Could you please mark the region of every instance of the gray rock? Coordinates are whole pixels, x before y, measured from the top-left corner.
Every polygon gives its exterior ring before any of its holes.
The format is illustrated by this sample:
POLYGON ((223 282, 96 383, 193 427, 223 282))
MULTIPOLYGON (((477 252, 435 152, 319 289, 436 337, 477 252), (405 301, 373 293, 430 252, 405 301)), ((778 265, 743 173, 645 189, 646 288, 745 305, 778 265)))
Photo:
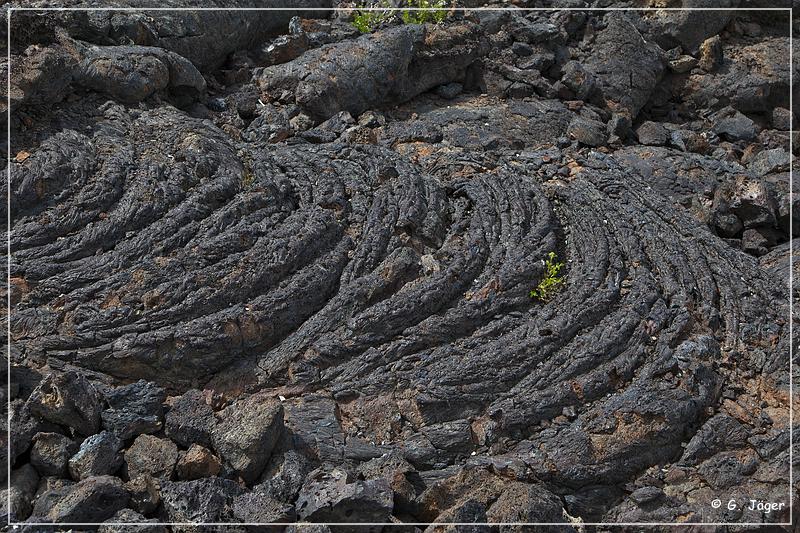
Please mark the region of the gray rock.
POLYGON ((28 401, 28 405, 32 414, 49 421, 69 428, 79 435, 86 436, 97 433, 100 428, 100 413, 101 409, 99 396, 93 385, 80 373, 73 371, 69 371, 65 373, 54 373, 47 375, 32 393, 28 401))
POLYGON ((254 489, 253 491, 235 496, 232 503, 232 511, 235 519, 242 522, 252 523, 295 522, 297 518, 294 506, 274 499, 267 494, 254 489))
MULTIPOLYGON (((359 521, 379 523, 388 521, 393 509, 393 495, 387 479, 379 479, 348 483, 347 475, 339 469, 330 472, 320 471, 310 474, 307 482, 301 490, 296 505, 298 516, 302 521, 319 522, 348 522, 357 516, 359 521)), ((331 526, 332 532, 343 532, 348 530, 343 526, 331 526)), ((382 526, 365 527, 365 531, 381 532, 382 526)))
POLYGON ((608 140, 608 135, 605 124, 598 121, 576 117, 571 123, 567 129, 567 133, 570 137, 587 146, 595 147, 604 145, 608 140))
POLYGON ((527 57, 533 55, 533 48, 529 44, 521 42, 514 42, 511 48, 513 53, 521 57, 527 57))
POLYGON ((79 66, 74 77, 74 82, 78 85, 100 92, 106 93, 122 102, 135 103, 145 99, 155 93, 167 89, 184 93, 189 90, 196 99, 205 93, 206 85, 205 79, 191 62, 175 53, 160 48, 140 46, 111 46, 103 47, 91 46, 86 51, 86 57, 79 66))
POLYGON ((718 234, 724 237, 732 238, 737 236, 743 230, 743 225, 740 219, 735 214, 727 212, 714 212, 711 221, 711 225, 716 229, 718 234))
POLYGON ((705 71, 710 72, 719 68, 723 62, 723 49, 721 40, 719 36, 713 36, 703 42, 700 48, 700 57, 698 62, 698 66, 705 71))
POLYGON ((789 108, 789 70, 786 58, 788 42, 786 37, 763 38, 754 43, 743 43, 735 45, 726 53, 722 67, 709 74, 700 70, 693 71, 682 86, 674 86, 672 91, 688 105, 697 109, 717 109, 723 106, 729 106, 745 113, 768 113, 776 106, 789 108))
POLYGON ((178 457, 178 448, 172 441, 149 435, 140 435, 124 454, 125 470, 129 480, 143 474, 147 474, 157 478, 168 479, 172 476, 178 457))
POLYGON ((563 73, 561 82, 573 92, 575 97, 580 100, 587 100, 591 94, 595 87, 595 82, 594 75, 590 72, 578 61, 569 61, 563 68, 563 73))
MULTIPOLYGON (((330 8, 330 0, 270 0, 258 5, 279 10, 249 11, 234 9, 253 7, 252 3, 242 0, 229 0, 217 7, 234 8, 230 10, 151 12, 146 14, 139 11, 125 12, 108 12, 96 11, 88 18, 84 12, 64 12, 53 18, 52 23, 63 27, 72 36, 79 39, 106 44, 130 44, 156 46, 180 55, 186 58, 202 71, 210 71, 220 67, 233 52, 249 48, 270 38, 285 32, 290 20, 298 15, 308 19, 329 17, 330 12, 324 9, 310 11, 305 8, 330 8)), ((158 3, 158 7, 186 7, 185 3, 174 0, 158 3)), ((27 18, 20 17, 20 23, 35 27, 42 24, 33 17, 27 18)), ((120 7, 144 7, 136 2, 119 2, 120 7)))
POLYGON ((510 32, 515 40, 530 44, 534 44, 544 42, 550 42, 559 36, 559 30, 555 25, 545 22, 530 22, 526 19, 519 16, 511 26, 510 32))
POLYGON ((162 483, 161 496, 164 510, 170 522, 215 522, 231 520, 230 509, 234 498, 244 492, 238 484, 230 480, 213 477, 190 481, 162 483))
POLYGON ((162 525, 158 525, 159 519, 147 519, 142 515, 130 509, 122 509, 113 516, 104 522, 97 530, 98 533, 167 533, 167 528, 162 525), (120 524, 129 524, 127 525, 118 525, 120 524))
POLYGON ((106 392, 106 398, 109 408, 102 411, 103 426, 124 441, 140 434, 153 433, 162 429, 164 420, 163 404, 166 398, 165 391, 154 383, 141 380, 129 385, 112 389, 106 392))
POLYGON ((315 394, 307 394, 299 398, 284 403, 285 415, 285 425, 290 431, 292 439, 292 448, 302 452, 321 461, 336 464, 342 461, 342 450, 345 440, 345 436, 338 419, 336 402, 331 397, 315 394))
POLYGON ((66 436, 56 433, 37 433, 34 437, 30 460, 31 463, 42 477, 51 476, 62 477, 66 477, 67 473, 67 464, 69 460, 78 448, 77 444, 66 436))
POLYGON ((783 148, 773 148, 775 149, 764 150, 755 155, 748 165, 749 169, 759 176, 765 176, 768 174, 776 172, 784 172, 789 170, 789 155, 783 148))
POLYGON ((772 110, 771 119, 771 123, 773 128, 783 131, 789 131, 791 126, 791 113, 788 109, 781 107, 776 107, 772 110))
POLYGON ((52 490, 42 496, 37 500, 34 510, 34 516, 43 517, 46 521, 59 522, 94 523, 101 522, 110 518, 118 511, 127 507, 129 495, 123 486, 122 481, 117 478, 109 476, 99 476, 85 479, 75 484, 52 490))
POLYGON ((38 47, 28 47, 22 56, 17 58, 20 67, 11 70, 10 75, 11 88, 10 97, 12 109, 25 105, 51 105, 60 101, 70 94, 73 74, 77 65, 77 60, 71 52, 62 46, 38 47))
POLYGON ((649 26, 647 36, 656 41, 665 49, 681 46, 687 52, 694 53, 705 40, 723 30, 730 20, 734 12, 721 10, 717 11, 701 10, 705 7, 717 8, 734 7, 738 6, 740 0, 683 0, 679 7, 700 8, 696 10, 656 11, 653 16, 646 19, 649 26))
POLYGON ((219 474, 222 466, 220 460, 208 449, 198 445, 192 445, 185 453, 181 453, 176 468, 178 478, 184 480, 192 480, 207 477, 215 476, 219 474))
POLYGON ((636 489, 629 497, 637 504, 640 505, 650 503, 665 496, 663 490, 657 487, 650 486, 636 489))
POLYGON ((637 128, 636 133, 640 143, 646 145, 661 146, 666 145, 670 137, 669 131, 660 123, 650 121, 646 121, 637 128))
POLYGON ((461 93, 463 89, 463 85, 459 83, 451 83, 439 86, 436 90, 437 95, 443 98, 448 99, 453 99, 461 93))
POLYGON ((741 112, 728 108, 718 113, 715 117, 714 132, 726 139, 732 141, 751 141, 756 137, 757 131, 755 123, 741 112))
POLYGON ((466 420, 454 420, 456 421, 447 422, 426 426, 421 429, 422 433, 427 437, 433 446, 439 449, 459 454, 466 455, 474 449, 474 445, 470 423, 466 420))
POLYGON ((90 477, 102 475, 114 475, 122 465, 123 460, 121 452, 124 443, 111 432, 103 431, 84 440, 76 454, 70 458, 68 465, 70 475, 77 481, 90 477))
POLYGON ((166 416, 165 432, 168 437, 181 446, 187 448, 193 444, 199 444, 205 446, 211 446, 211 436, 215 422, 213 410, 206 402, 201 392, 193 389, 186 392, 174 403, 166 416))
POLYGON ((762 180, 753 179, 746 176, 738 176, 733 183, 727 183, 720 187, 715 194, 715 202, 717 209, 723 212, 729 211, 737 216, 746 229, 761 226, 774 227, 776 220, 777 203, 773 193, 762 180))
POLYGON ((253 488, 268 495, 273 499, 283 502, 290 502, 294 501, 305 480, 306 475, 312 470, 311 462, 303 455, 294 450, 288 450, 277 456, 273 457, 267 469, 262 477, 263 483, 253 488))
POLYGON ((343 110, 357 115, 371 108, 404 102, 439 85, 464 80, 467 67, 479 57, 480 49, 478 27, 468 23, 439 28, 417 25, 407 25, 392 27, 349 41, 324 46, 308 52, 288 63, 267 67, 256 77, 261 90, 274 94, 285 91, 310 115, 318 119, 325 119, 343 110), (453 39, 453 32, 458 32, 458 39, 453 39))
POLYGON ((628 14, 620 12, 607 13, 603 20, 608 21, 607 27, 598 33, 590 55, 584 62, 584 67, 595 76, 596 86, 607 106, 614 111, 626 110, 633 120, 650 97, 666 68, 666 60, 663 52, 656 44, 645 42, 628 14))
POLYGON ((272 453, 274 447, 283 430, 283 408, 279 401, 264 394, 255 394, 245 400, 227 407, 213 433, 214 447, 224 461, 248 483, 254 482, 263 471, 272 453))
POLYGON ((742 250, 758 257, 767 254, 770 249, 776 245, 776 235, 774 230, 770 228, 749 228, 744 230, 742 237, 742 250))
POLYGON ((689 72, 698 65, 698 60, 692 56, 682 55, 675 59, 669 61, 669 66, 672 71, 679 74, 689 72))
POLYGON ((31 512, 32 508, 31 503, 36 492, 39 481, 39 476, 36 470, 30 464, 26 464, 21 467, 12 471, 10 475, 10 486, 6 489, 0 492, 0 516, 5 517, 7 522, 21 521, 27 519, 31 512))
POLYGON ((147 474, 143 474, 132 479, 125 483, 125 488, 128 492, 130 496, 129 504, 132 509, 142 514, 148 515, 155 511, 160 502, 160 490, 161 488, 159 480, 147 474))

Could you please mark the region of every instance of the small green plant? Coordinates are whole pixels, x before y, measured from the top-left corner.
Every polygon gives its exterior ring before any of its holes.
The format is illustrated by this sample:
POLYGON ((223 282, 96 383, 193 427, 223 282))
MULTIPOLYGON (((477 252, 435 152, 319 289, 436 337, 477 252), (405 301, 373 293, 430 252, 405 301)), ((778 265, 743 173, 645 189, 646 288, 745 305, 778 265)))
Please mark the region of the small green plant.
POLYGON ((446 4, 446 0, 409 0, 408 7, 417 9, 412 10, 408 9, 402 11, 401 18, 405 24, 441 23, 447 16, 446 4))
MULTIPOLYGON (((441 23, 447 16, 447 0, 408 0, 406 9, 400 11, 400 17, 405 24, 441 23)), ((393 19, 395 15, 394 10, 390 9, 391 5, 388 0, 384 0, 381 4, 384 9, 365 10, 366 5, 360 6, 354 15, 352 25, 362 33, 368 33, 393 19)))
POLYGON ((555 252, 550 252, 545 261, 545 273, 542 279, 536 288, 532 290, 529 294, 531 298, 536 298, 542 301, 549 301, 564 284, 565 280, 563 276, 560 276, 560 272, 565 263, 557 261, 557 257, 555 252))
MULTIPOLYGON (((364 6, 359 6, 363 9, 358 11, 354 15, 352 25, 362 33, 368 33, 376 29, 383 24, 391 20, 394 16, 393 12, 387 9, 375 10, 363 10, 364 6)), ((384 7, 390 7, 389 1, 384 1, 381 5, 384 7)))

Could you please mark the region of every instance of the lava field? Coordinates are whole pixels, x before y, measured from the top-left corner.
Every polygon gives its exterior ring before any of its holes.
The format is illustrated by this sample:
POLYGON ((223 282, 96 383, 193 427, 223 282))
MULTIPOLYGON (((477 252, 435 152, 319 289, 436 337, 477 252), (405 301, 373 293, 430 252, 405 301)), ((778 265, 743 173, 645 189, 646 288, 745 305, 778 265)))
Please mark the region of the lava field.
POLYGON ((92 531, 102 532, 473 533, 645 531, 676 531, 666 524, 684 523, 691 532, 794 531, 789 506, 800 485, 790 474, 791 405, 789 273, 800 273, 790 250, 800 198, 791 188, 793 97, 800 68, 789 64, 791 17, 792 2, 675 0, 561 0, 482 3, 408 0, 395 11, 365 11, 365 4, 332 0, 267 0, 52 2, 37 0, 4 7, 137 8, 124 10, 6 11, 0 25, 9 44, 2 65, 10 87, 1 107, 10 132, 5 150, 9 246, 4 345, 3 515, 19 532, 92 531), (156 10, 147 8, 200 6, 227 10, 156 10), (685 7, 722 7, 726 10, 670 10, 685 7))

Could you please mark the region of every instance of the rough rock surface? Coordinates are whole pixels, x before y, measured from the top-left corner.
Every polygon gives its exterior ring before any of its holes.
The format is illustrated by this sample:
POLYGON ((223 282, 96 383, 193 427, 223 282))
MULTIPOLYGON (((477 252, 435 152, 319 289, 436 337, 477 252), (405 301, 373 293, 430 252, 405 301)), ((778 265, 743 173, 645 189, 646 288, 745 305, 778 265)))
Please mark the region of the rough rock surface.
MULTIPOLYGON (((528 531, 523 527, 478 524, 553 523, 552 532, 605 531, 585 523, 753 522, 786 532, 789 473, 789 272, 800 274, 789 248, 800 213, 800 196, 790 188, 790 123, 787 15, 781 12, 647 10, 450 10, 441 23, 417 25, 392 16, 366 35, 354 29, 351 12, 124 11, 17 13, 12 16, 11 73, 10 234, 10 340, 9 441, 0 468, 11 468, 2 514, 23 522, 92 522, 103 531, 126 531, 129 520, 141 531, 203 532, 200 526, 159 526, 158 522, 318 522, 395 524, 359 527, 359 531, 528 531), (769 511, 749 508, 749 498, 785 505, 769 511), (709 505, 715 497, 739 502, 736 510, 709 505)), ((350 532, 357 526, 285 527, 286 531, 350 532)), ((276 531, 284 528, 239 525, 225 531, 276 531)), ((209 7, 242 7, 240 0, 216 0, 209 7)), ((332 5, 305 0, 296 9, 332 5)), ((680 6, 703 7, 703 0, 684 0, 680 6)))
POLYGON ((263 471, 283 430, 283 409, 279 401, 262 394, 257 394, 227 408, 222 414, 222 418, 215 428, 213 435, 213 446, 224 461, 229 466, 248 483, 255 481, 263 471))
POLYGON ((325 119, 342 110, 357 114, 377 106, 404 102, 419 94, 437 86, 464 80, 467 67, 477 59, 481 52, 480 36, 475 25, 460 25, 443 30, 423 25, 404 25, 381 32, 360 37, 356 40, 328 45, 311 51, 288 63, 265 68, 258 76, 259 86, 266 92, 280 96, 283 91, 293 94, 295 103, 316 118, 325 119))
POLYGON ((119 438, 109 431, 103 431, 84 440, 79 449, 69 460, 68 468, 72 478, 79 481, 88 477, 103 475, 114 475, 121 466, 123 461, 121 451, 123 447, 123 443, 119 438))

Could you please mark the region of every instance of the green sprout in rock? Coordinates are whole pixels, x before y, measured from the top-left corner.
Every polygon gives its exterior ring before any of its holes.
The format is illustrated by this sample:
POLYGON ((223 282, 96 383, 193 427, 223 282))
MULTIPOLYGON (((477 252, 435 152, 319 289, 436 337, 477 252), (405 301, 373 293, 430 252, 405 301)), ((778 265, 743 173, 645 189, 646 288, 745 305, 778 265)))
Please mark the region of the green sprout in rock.
POLYGON ((440 23, 447 17, 446 0, 409 0, 408 7, 417 9, 412 10, 410 9, 402 11, 401 16, 402 20, 406 24, 440 23))
MULTIPOLYGON (((375 10, 362 10, 368 5, 360 6, 361 10, 357 11, 354 15, 352 25, 362 33, 368 33, 373 31, 385 23, 391 20, 394 16, 393 12, 387 9, 375 10)), ((384 7, 390 7, 389 1, 385 1, 380 4, 384 7)))
POLYGON ((545 272, 543 277, 536 288, 530 292, 530 297, 538 299, 542 301, 549 301, 555 294, 565 283, 565 278, 559 275, 565 263, 557 261, 557 257, 555 252, 550 252, 547 256, 545 263, 545 272))
MULTIPOLYGON (((441 23, 447 16, 447 0, 408 0, 407 7, 400 12, 400 17, 405 24, 441 23)), ((370 33, 393 19, 395 15, 388 0, 384 0, 381 4, 384 9, 366 10, 367 5, 360 6, 354 15, 352 25, 362 33, 370 33)))

